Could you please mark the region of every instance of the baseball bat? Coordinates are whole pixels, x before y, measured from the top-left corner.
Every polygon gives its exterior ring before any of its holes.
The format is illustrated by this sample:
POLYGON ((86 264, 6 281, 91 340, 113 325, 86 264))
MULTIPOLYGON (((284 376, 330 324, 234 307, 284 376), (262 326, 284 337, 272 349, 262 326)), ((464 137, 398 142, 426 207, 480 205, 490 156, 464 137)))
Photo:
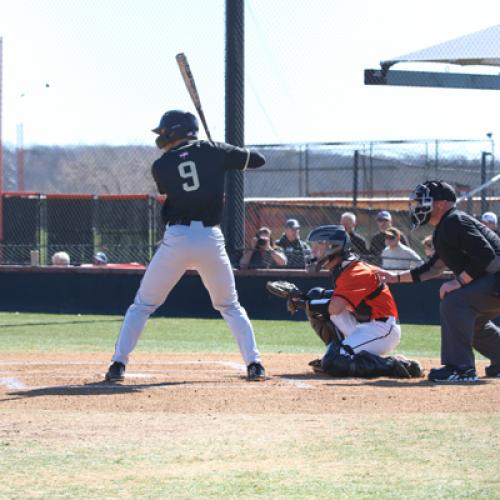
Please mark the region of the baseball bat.
POLYGON ((176 55, 176 60, 178 64, 180 71, 189 94, 204 128, 207 137, 210 142, 212 141, 201 103, 201 100, 187 59, 184 53, 180 53, 176 55))

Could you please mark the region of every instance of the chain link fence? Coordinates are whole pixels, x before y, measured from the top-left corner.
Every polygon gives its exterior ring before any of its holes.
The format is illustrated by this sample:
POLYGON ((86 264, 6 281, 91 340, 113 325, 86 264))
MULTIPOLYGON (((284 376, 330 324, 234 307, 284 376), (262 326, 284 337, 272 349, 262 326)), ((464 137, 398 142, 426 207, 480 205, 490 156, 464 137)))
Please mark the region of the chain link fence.
MULTIPOLYGON (((280 145, 258 145, 254 147, 266 156, 267 164, 260 169, 245 172, 245 201, 240 213, 227 214, 230 220, 241 219, 245 221, 244 246, 235 250, 230 257, 237 268, 244 250, 254 250, 253 238, 260 227, 265 226, 271 230, 273 242, 282 235, 286 220, 296 218, 301 226, 300 235, 303 239, 311 229, 322 224, 338 224, 342 213, 349 211, 357 216, 357 231, 367 242, 368 251, 372 237, 379 232, 375 214, 382 210, 391 211, 393 224, 407 236, 410 246, 423 257, 422 240, 432 230, 429 226, 410 233, 407 209, 408 194, 418 183, 430 178, 444 179, 455 187, 459 195, 470 191, 497 174, 492 141, 386 141, 382 142, 368 142, 280 145)), ((112 262, 148 262, 164 232, 160 214, 161 200, 154 194, 155 188, 149 172, 150 164, 158 154, 152 147, 84 147, 80 148, 39 148, 26 154, 26 193, 5 193, 2 198, 2 227, 1 260, 3 264, 30 264, 30 251, 39 250, 41 264, 49 264, 51 254, 63 250, 70 254, 72 264, 90 263, 95 252, 104 251, 112 262)), ((460 204, 460 208, 474 215, 487 211, 499 212, 500 187, 497 182, 460 204)), ((380 262, 369 252, 364 257, 368 260, 380 262)), ((12 180, 8 176, 8 187, 15 192, 12 180)))
MULTIPOLYGON (((310 230, 321 224, 339 224, 342 213, 351 212, 357 216, 356 232, 366 239, 368 251, 364 257, 376 263, 382 262, 370 249, 370 241, 380 231, 375 216, 382 210, 391 211, 393 225, 402 231, 411 247, 424 258, 422 239, 433 231, 429 225, 411 233, 408 211, 408 196, 417 184, 429 179, 445 180, 455 187, 458 196, 464 195, 492 178, 498 171, 494 159, 494 144, 492 140, 466 141, 390 141, 317 144, 258 146, 267 159, 267 167, 247 172, 245 181, 246 209, 246 249, 252 249, 254 233, 262 226, 270 228, 274 239, 281 237, 286 221, 291 218, 298 220, 301 226, 301 237, 305 237, 310 230)), ((499 212, 500 183, 496 183, 459 203, 459 208, 478 217, 486 211, 499 212)))
POLYGON ((3 237, 0 249, 2 264, 27 265, 31 264, 31 251, 38 251, 40 265, 47 265, 51 263, 51 257, 54 253, 62 251, 69 253, 72 265, 91 264, 95 253, 100 251, 105 252, 111 263, 128 263, 135 262, 143 264, 149 262, 163 233, 164 229, 160 221, 162 198, 145 195, 75 195, 5 194, 2 198, 3 228, 3 237))

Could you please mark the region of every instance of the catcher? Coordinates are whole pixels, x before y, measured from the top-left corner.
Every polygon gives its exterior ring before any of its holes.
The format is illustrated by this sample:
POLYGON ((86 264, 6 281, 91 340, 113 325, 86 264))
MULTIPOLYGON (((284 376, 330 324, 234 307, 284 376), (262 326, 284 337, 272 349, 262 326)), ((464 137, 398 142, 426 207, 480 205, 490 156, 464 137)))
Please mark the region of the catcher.
POLYGON ((358 256, 351 252, 350 238, 342 225, 326 225, 315 228, 308 237, 316 270, 327 269, 332 273, 332 290, 326 290, 318 287, 304 293, 291 283, 281 281, 267 282, 267 288, 270 293, 287 299, 287 307, 292 314, 298 309, 304 309, 311 326, 327 347, 321 360, 314 360, 310 364, 315 372, 324 372, 336 377, 368 377, 389 376, 401 378, 419 377, 423 376, 423 370, 418 361, 412 361, 400 356, 383 357, 399 344, 401 332, 397 322, 398 314, 395 302, 389 288, 377 278, 377 269, 359 260, 358 256))

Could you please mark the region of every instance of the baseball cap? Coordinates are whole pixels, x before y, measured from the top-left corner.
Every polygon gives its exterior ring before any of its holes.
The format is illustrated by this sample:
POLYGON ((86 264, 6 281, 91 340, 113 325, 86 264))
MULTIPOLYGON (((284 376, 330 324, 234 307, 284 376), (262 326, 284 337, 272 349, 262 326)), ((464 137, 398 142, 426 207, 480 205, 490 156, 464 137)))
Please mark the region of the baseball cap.
POLYGON ((288 219, 285 224, 285 227, 288 228, 292 228, 296 229, 300 228, 300 224, 299 224, 298 220, 294 219, 288 219))
POLYGON ((376 219, 377 220, 384 220, 391 221, 392 219, 390 212, 386 211, 381 211, 377 214, 376 219))
POLYGON ((484 212, 481 217, 481 221, 486 222, 493 223, 491 224, 497 225, 498 221, 497 215, 493 212, 484 212))
POLYGON ((102 264, 106 264, 108 263, 108 259, 107 255, 103 252, 97 252, 94 256, 94 262, 97 263, 102 264))
POLYGON ((429 188, 430 197, 437 201, 442 200, 455 202, 457 198, 454 188, 448 183, 443 181, 438 180, 436 181, 428 181, 423 184, 429 188))
POLYGON ((390 237, 392 238, 400 236, 401 233, 400 232, 397 228, 393 227, 391 227, 384 231, 384 233, 385 235, 390 237))

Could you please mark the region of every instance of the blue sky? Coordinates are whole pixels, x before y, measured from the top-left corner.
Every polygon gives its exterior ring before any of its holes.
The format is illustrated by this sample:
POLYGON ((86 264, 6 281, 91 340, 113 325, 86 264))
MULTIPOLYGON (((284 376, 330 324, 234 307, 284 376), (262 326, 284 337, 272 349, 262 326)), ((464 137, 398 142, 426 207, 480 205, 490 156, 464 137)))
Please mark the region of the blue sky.
MULTIPOLYGON (((378 66, 379 61, 425 47, 500 23, 500 2, 493 0, 458 1, 444 0, 246 0, 246 83, 245 136, 247 144, 393 139, 483 139, 488 131, 500 139, 500 91, 485 91, 366 87, 363 83, 363 69, 378 66)), ((0 0, 0 35, 3 39, 3 142, 13 145, 16 140, 16 123, 23 123, 25 144, 151 144, 154 138, 150 131, 167 108, 193 109, 175 63, 175 53, 185 52, 190 61, 214 139, 224 140, 224 0, 0 0)))

